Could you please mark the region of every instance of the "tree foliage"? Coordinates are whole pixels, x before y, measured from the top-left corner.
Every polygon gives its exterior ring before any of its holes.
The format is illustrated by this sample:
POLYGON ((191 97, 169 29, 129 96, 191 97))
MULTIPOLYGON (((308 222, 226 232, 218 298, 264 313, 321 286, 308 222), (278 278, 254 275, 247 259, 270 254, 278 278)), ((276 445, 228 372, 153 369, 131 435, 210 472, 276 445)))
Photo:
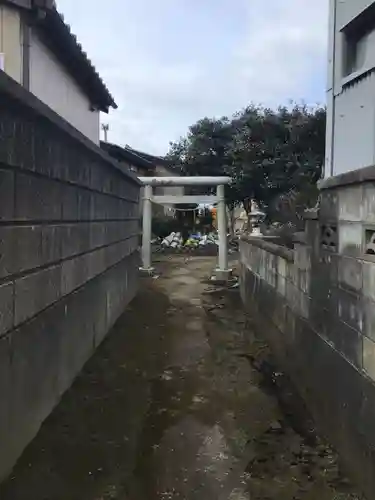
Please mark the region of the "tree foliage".
POLYGON ((321 177, 325 146, 325 129, 326 111, 321 106, 311 110, 305 106, 281 107, 276 110, 251 105, 229 118, 225 117, 218 119, 204 118, 189 128, 187 135, 171 145, 168 157, 180 175, 229 175, 233 181, 227 190, 227 201, 230 208, 242 203, 247 212, 252 199, 274 216, 281 208, 285 212, 289 200, 289 209, 293 210, 291 200, 304 200, 303 193, 307 193, 305 202, 309 206, 316 195, 316 182, 321 177))

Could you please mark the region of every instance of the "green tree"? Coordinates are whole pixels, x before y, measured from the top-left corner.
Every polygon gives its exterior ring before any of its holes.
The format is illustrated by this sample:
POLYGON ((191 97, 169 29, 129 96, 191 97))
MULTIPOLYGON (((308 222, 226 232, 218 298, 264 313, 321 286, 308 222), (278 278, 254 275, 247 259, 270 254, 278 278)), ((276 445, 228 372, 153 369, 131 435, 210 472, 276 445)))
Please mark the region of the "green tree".
POLYGON ((235 114, 230 120, 226 117, 219 119, 204 118, 189 128, 187 136, 172 144, 168 157, 181 175, 230 175, 232 182, 226 193, 228 206, 231 211, 240 203, 249 214, 252 199, 274 217, 281 210, 286 214, 284 199, 304 199, 300 192, 310 192, 305 201, 310 203, 311 193, 320 176, 324 159, 325 139, 325 109, 320 107, 309 109, 305 106, 281 107, 275 110, 252 105, 235 114))
MULTIPOLYGON (((218 119, 212 119, 205 117, 189 128, 187 136, 174 143, 171 143, 170 150, 167 157, 171 164, 178 174, 192 176, 196 175, 205 176, 211 176, 232 175, 229 171, 229 167, 232 163, 231 159, 227 157, 230 153, 232 141, 236 133, 233 120, 226 117, 218 119)), ((226 187, 226 199, 228 208, 231 214, 233 214, 234 208, 241 203, 234 185, 226 187)), ((190 189, 190 194, 212 194, 213 188, 208 187, 195 187, 190 189)))
POLYGON ((220 119, 211 119, 206 117, 200 120, 189 128, 187 136, 174 143, 172 143, 167 157, 174 166, 174 168, 183 175, 189 175, 212 176, 223 175, 227 148, 233 137, 232 123, 228 118, 224 117, 220 119))

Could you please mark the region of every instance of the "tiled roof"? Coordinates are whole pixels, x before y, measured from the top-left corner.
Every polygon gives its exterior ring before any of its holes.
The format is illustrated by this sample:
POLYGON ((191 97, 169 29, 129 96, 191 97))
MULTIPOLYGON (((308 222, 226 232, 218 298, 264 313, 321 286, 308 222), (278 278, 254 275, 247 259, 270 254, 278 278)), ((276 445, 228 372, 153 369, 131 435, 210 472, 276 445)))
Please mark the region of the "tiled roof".
POLYGON ((129 151, 134 153, 151 162, 155 164, 167 166, 166 167, 170 166, 168 161, 165 157, 152 155, 138 150, 136 150, 127 145, 126 148, 129 151))
POLYGON ((104 150, 111 156, 119 161, 127 162, 131 165, 141 168, 143 168, 149 171, 154 171, 156 167, 153 163, 141 156, 130 150, 126 147, 124 148, 118 145, 102 141, 99 146, 104 150))

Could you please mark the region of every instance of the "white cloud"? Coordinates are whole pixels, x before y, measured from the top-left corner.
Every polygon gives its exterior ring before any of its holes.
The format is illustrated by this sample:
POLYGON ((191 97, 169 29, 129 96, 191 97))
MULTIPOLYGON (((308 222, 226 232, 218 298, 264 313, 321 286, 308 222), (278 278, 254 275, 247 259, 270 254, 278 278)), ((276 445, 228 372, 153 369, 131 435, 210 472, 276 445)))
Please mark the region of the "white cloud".
MULTIPOLYGON (((256 101, 260 101, 273 105, 290 98, 301 99, 306 96, 305 92, 309 82, 313 78, 315 73, 324 71, 325 63, 326 42, 328 35, 328 7, 327 0, 276 0, 268 3, 258 0, 252 2, 248 2, 247 17, 248 26, 247 33, 243 46, 238 50, 238 71, 241 76, 243 98, 250 97, 256 101)), ((321 97, 324 89, 317 89, 317 98, 321 97)))
POLYGON ((119 109, 110 114, 110 140, 160 154, 167 152, 168 143, 186 132, 188 126, 203 116, 230 114, 252 101, 272 105, 283 103, 290 99, 322 101, 324 94, 325 57, 327 34, 328 0, 204 0, 204 4, 197 0, 140 0, 136 2, 116 0, 108 1, 105 9, 93 9, 94 0, 81 0, 78 13, 75 0, 59 0, 59 9, 67 13, 67 18, 119 104, 119 109))

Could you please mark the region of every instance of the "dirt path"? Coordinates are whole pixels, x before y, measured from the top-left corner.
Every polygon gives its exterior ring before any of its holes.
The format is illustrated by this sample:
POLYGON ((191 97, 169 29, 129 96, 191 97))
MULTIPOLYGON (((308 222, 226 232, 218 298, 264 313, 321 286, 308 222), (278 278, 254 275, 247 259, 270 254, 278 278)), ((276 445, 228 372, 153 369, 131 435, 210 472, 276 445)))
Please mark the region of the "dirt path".
POLYGON ((0 500, 160 500, 164 499, 215 500, 275 499, 280 500, 352 500, 360 498, 339 470, 335 454, 317 437, 301 402, 294 393, 287 378, 274 368, 267 346, 252 335, 241 308, 238 289, 222 290, 212 287, 203 280, 209 276, 214 262, 212 258, 187 259, 174 256, 159 264, 162 271, 160 278, 145 280, 138 296, 43 427, 37 438, 26 452, 8 481, 0 487, 0 500))

